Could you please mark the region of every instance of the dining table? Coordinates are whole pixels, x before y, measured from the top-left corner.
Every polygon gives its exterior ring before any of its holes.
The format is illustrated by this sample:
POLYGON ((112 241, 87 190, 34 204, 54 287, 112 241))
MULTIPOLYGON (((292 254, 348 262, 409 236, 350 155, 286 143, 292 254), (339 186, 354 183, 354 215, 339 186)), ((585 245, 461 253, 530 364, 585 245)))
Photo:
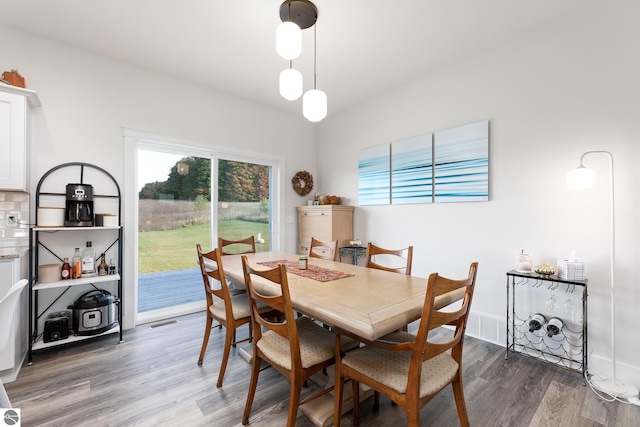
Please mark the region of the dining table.
MULTIPOLYGON (((283 252, 270 251, 245 254, 248 262, 256 268, 271 268, 279 263, 284 263, 287 267, 287 277, 292 305, 295 310, 330 326, 334 326, 368 340, 376 340, 420 318, 425 301, 427 278, 402 274, 324 259, 309 257, 307 270, 297 269, 299 255, 283 252)), ((224 255, 222 259, 225 275, 236 283, 244 283, 241 255, 224 255)), ((259 277, 254 277, 253 282, 257 290, 269 294, 276 294, 280 292, 280 286, 259 277)), ((461 299, 465 292, 455 291, 436 297, 434 305, 440 308, 461 299)))
MULTIPOLYGON (((329 326, 334 326, 368 340, 376 340, 420 318, 424 306, 428 278, 407 275, 308 256, 306 269, 299 269, 299 255, 285 252, 270 251, 245 254, 250 265, 257 269, 268 269, 283 263, 287 268, 287 279, 293 309, 329 326)), ((328 394, 301 406, 300 410, 318 427, 330 426, 333 420, 333 398, 328 394)), ((241 255, 223 255, 222 260, 225 276, 235 284, 243 286, 244 278, 241 255)), ((257 276, 252 276, 252 282, 258 292, 275 295, 281 292, 279 285, 257 276)), ((434 303, 439 309, 464 298, 464 288, 436 297, 434 303)), ((350 388, 344 393, 343 414, 352 408, 350 388)), ((252 349, 248 346, 240 349, 240 355, 249 362, 252 355, 252 349)), ((372 395, 373 390, 361 386, 360 399, 362 401, 372 395)), ((328 386, 332 385, 332 372, 329 372, 328 386)))

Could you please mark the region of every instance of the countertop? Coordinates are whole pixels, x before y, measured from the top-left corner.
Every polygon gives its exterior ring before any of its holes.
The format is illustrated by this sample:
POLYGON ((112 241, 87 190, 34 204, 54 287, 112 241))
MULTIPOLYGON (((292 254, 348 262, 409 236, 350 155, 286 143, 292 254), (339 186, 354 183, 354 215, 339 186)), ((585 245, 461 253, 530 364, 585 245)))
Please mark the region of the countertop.
POLYGON ((26 245, 22 247, 0 247, 0 260, 11 259, 19 258, 27 253, 29 249, 26 245))

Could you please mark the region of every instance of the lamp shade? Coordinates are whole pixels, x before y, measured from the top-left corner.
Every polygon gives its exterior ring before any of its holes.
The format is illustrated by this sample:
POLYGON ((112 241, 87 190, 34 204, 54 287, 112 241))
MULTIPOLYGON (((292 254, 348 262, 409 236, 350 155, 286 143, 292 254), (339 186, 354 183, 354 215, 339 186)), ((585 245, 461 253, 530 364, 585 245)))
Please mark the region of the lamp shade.
POLYGON ((302 75, 298 70, 291 68, 281 71, 279 78, 279 88, 281 96, 287 100, 292 101, 298 99, 302 95, 303 89, 303 79, 302 75))
POLYGON ((314 89, 306 92, 303 97, 303 116, 312 122, 318 122, 325 118, 327 114, 327 95, 321 90, 314 89))
POLYGON ((301 54, 302 39, 301 30, 299 26, 290 21, 285 21, 278 26, 276 32, 276 51, 281 57, 287 60, 291 60, 296 58, 301 54))
POLYGON ((579 167, 568 172, 566 178, 567 183, 568 187, 572 190, 588 189, 592 188, 595 182, 595 173, 593 170, 580 165, 579 167))

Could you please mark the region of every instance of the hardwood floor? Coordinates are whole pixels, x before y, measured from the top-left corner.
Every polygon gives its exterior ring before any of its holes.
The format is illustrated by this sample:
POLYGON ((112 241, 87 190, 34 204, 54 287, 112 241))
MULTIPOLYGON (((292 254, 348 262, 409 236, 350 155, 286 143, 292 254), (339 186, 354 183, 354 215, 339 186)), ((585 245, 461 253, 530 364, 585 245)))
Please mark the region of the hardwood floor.
MULTIPOLYGON (((212 333, 208 351, 202 367, 197 364, 205 320, 203 312, 175 319, 177 323, 142 325, 125 333, 125 342, 118 344, 116 335, 36 353, 33 366, 24 366, 17 381, 5 385, 13 406, 22 409, 22 426, 155 426, 174 425, 197 426, 240 426, 249 381, 250 367, 233 349, 222 388, 215 387, 225 332, 215 329, 212 333)), ((630 405, 603 402, 583 385, 581 375, 517 355, 510 355, 509 360, 504 361, 504 348, 466 337, 464 353, 464 389, 471 426, 507 426, 511 427, 556 426, 568 427, 615 426, 638 426, 640 408, 630 405)), ((250 421, 255 426, 282 426, 286 422, 289 387, 281 375, 271 367, 261 372, 250 421)), ((449 387, 423 408, 421 415, 422 424, 433 426, 459 426, 452 392, 449 387)), ((382 396, 379 413, 371 412, 371 398, 361 405, 362 427, 406 426, 404 413, 382 396)), ((300 413, 297 426, 313 426, 310 420, 300 413)), ((342 426, 351 426, 352 415, 351 411, 343 417, 342 426)))

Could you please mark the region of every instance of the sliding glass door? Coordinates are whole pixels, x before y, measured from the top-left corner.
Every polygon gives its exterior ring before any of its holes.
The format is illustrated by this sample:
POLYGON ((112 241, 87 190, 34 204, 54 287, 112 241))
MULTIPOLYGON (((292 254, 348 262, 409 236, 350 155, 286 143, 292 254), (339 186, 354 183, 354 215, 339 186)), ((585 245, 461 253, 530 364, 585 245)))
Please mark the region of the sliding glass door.
POLYGON ((217 162, 217 236, 229 240, 238 240, 254 235, 258 252, 271 250, 272 197, 271 196, 272 166, 267 164, 219 158, 217 162))
POLYGON ((135 273, 129 280, 136 296, 133 311, 137 323, 145 323, 205 309, 205 298, 201 275, 197 263, 196 244, 200 244, 206 252, 217 245, 218 236, 233 239, 255 236, 257 251, 278 250, 281 243, 277 218, 280 210, 278 200, 282 160, 224 154, 211 150, 192 148, 131 132, 125 142, 132 144, 128 155, 136 160, 130 162, 137 188, 126 188, 127 201, 135 206, 135 219, 126 235, 136 251, 130 266, 135 273))
POLYGON ((195 304, 201 306, 205 298, 201 275, 197 264, 196 243, 208 250, 211 246, 211 160, 188 153, 144 150, 140 149, 138 153, 138 309, 138 314, 161 310, 169 311, 174 307, 195 304))

